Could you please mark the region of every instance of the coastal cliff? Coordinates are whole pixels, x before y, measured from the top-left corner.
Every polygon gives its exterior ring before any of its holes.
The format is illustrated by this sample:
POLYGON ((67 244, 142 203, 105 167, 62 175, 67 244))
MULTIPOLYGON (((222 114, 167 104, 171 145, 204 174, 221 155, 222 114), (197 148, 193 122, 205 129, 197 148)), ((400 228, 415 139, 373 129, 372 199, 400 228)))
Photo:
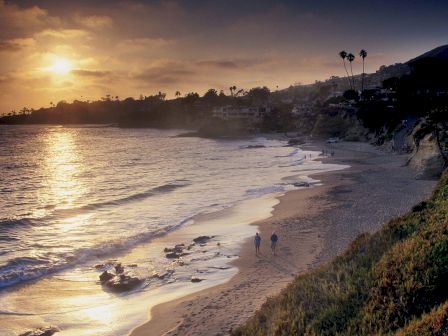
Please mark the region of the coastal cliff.
POLYGON ((376 334, 419 335, 446 335, 448 328, 448 291, 446 287, 448 276, 448 238, 446 233, 448 229, 448 173, 445 172, 431 198, 417 205, 408 213, 385 224, 381 230, 372 234, 362 234, 353 242, 345 253, 330 263, 310 273, 299 276, 284 290, 277 296, 269 299, 249 321, 234 332, 233 335, 371 335, 376 334))
POLYGON ((416 178, 438 178, 443 170, 445 162, 443 158, 439 147, 437 143, 436 136, 432 133, 431 133, 424 136, 415 148, 413 153, 408 163, 415 169, 416 173, 416 178))

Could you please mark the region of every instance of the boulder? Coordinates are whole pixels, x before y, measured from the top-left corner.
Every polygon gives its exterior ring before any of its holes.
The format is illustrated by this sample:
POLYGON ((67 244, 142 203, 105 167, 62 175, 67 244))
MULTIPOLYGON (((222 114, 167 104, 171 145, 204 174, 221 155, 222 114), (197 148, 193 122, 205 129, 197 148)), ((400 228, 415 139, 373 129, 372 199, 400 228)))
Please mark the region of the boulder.
POLYGON ((204 244, 208 242, 209 240, 213 238, 214 237, 206 236, 200 236, 192 240, 197 244, 204 244))
POLYGON ((197 283, 202 281, 204 280, 196 277, 192 277, 191 280, 192 283, 197 283))
POLYGON ((181 253, 175 252, 171 252, 166 254, 166 258, 171 259, 176 259, 189 254, 190 253, 182 252, 181 253))
POLYGON ((122 274, 124 271, 124 267, 120 264, 122 263, 117 263, 119 264, 115 265, 115 270, 117 274, 122 274))
POLYGON ((171 248, 167 248, 169 247, 164 248, 164 252, 167 253, 182 253, 182 252, 185 247, 185 245, 183 244, 178 244, 171 248))
POLYGON ((114 268, 115 272, 109 271, 105 271, 99 276, 100 284, 104 287, 110 290, 120 292, 131 290, 135 288, 140 285, 143 281, 136 276, 130 273, 126 273, 124 268, 119 262, 114 268))
POLYGON ((296 182, 292 184, 296 187, 310 187, 310 184, 308 182, 304 181, 299 181, 301 182, 296 182))
POLYGON ((131 290, 137 287, 142 284, 143 281, 140 279, 138 277, 126 274, 121 274, 114 277, 108 281, 103 284, 106 287, 111 290, 119 292, 122 292, 131 290))
POLYGON ((107 272, 109 271, 104 271, 100 276, 99 278, 101 283, 104 283, 112 279, 115 275, 111 273, 107 272))

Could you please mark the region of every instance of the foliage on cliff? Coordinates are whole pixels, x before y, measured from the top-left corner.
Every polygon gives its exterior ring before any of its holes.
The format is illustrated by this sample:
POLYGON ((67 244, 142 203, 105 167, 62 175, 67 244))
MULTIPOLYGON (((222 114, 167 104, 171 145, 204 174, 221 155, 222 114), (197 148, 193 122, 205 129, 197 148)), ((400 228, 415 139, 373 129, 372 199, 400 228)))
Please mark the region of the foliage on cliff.
POLYGON ((438 186, 430 199, 417 205, 407 214, 384 225, 380 231, 372 234, 363 234, 355 240, 344 254, 328 264, 312 272, 299 276, 279 295, 269 299, 249 321, 232 334, 237 335, 419 335, 448 335, 448 239, 448 172, 444 172, 438 186))

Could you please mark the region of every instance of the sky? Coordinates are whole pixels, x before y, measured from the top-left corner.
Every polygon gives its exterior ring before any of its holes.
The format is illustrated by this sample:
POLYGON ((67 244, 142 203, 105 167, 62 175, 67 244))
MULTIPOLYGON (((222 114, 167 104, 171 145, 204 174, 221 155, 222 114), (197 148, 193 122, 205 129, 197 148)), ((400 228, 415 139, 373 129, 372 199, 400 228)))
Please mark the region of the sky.
MULTIPOLYGON (((258 86, 267 86, 272 90, 284 88, 297 83, 312 83, 316 80, 323 80, 333 75, 344 76, 344 68, 337 52, 345 50, 358 55, 360 49, 367 49, 366 72, 374 72, 381 66, 406 61, 428 50, 448 43, 448 1, 384 0, 373 1, 243 0, 209 1, 201 0, 107 1, 103 0, 53 1, 12 1, 0 0, 0 114, 26 107, 39 108, 63 100, 96 100, 109 94, 120 99, 165 92, 170 99, 178 90, 183 95, 189 92, 203 93, 210 88, 227 91, 230 86, 247 89, 258 86)), ((358 56, 354 63, 354 72, 361 72, 362 64, 358 56)))

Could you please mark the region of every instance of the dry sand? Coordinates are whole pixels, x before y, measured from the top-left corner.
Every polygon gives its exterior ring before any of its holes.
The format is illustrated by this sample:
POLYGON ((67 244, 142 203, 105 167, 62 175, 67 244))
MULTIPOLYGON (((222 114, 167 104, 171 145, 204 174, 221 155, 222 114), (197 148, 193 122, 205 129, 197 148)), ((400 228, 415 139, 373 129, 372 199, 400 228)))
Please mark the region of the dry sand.
POLYGON ((384 222, 405 212, 413 205, 428 196, 435 185, 435 181, 415 180, 412 169, 404 166, 407 156, 384 153, 365 143, 341 143, 332 145, 317 144, 306 146, 306 149, 319 150, 325 147, 336 154, 325 161, 351 165, 349 169, 313 176, 323 182, 322 186, 289 192, 280 198, 280 203, 276 206, 272 217, 267 220, 256 223, 259 227, 262 238, 261 255, 255 257, 253 241, 249 240, 244 244, 240 257, 235 263, 239 270, 238 274, 226 283, 155 307, 151 312, 152 317, 150 321, 134 330, 130 336, 173 335, 226 335, 232 329, 241 324, 255 312, 267 298, 279 292, 297 275, 307 271, 343 252, 351 240, 361 233, 377 230, 384 222), (269 236, 274 229, 279 237, 277 256, 270 255, 269 236))

